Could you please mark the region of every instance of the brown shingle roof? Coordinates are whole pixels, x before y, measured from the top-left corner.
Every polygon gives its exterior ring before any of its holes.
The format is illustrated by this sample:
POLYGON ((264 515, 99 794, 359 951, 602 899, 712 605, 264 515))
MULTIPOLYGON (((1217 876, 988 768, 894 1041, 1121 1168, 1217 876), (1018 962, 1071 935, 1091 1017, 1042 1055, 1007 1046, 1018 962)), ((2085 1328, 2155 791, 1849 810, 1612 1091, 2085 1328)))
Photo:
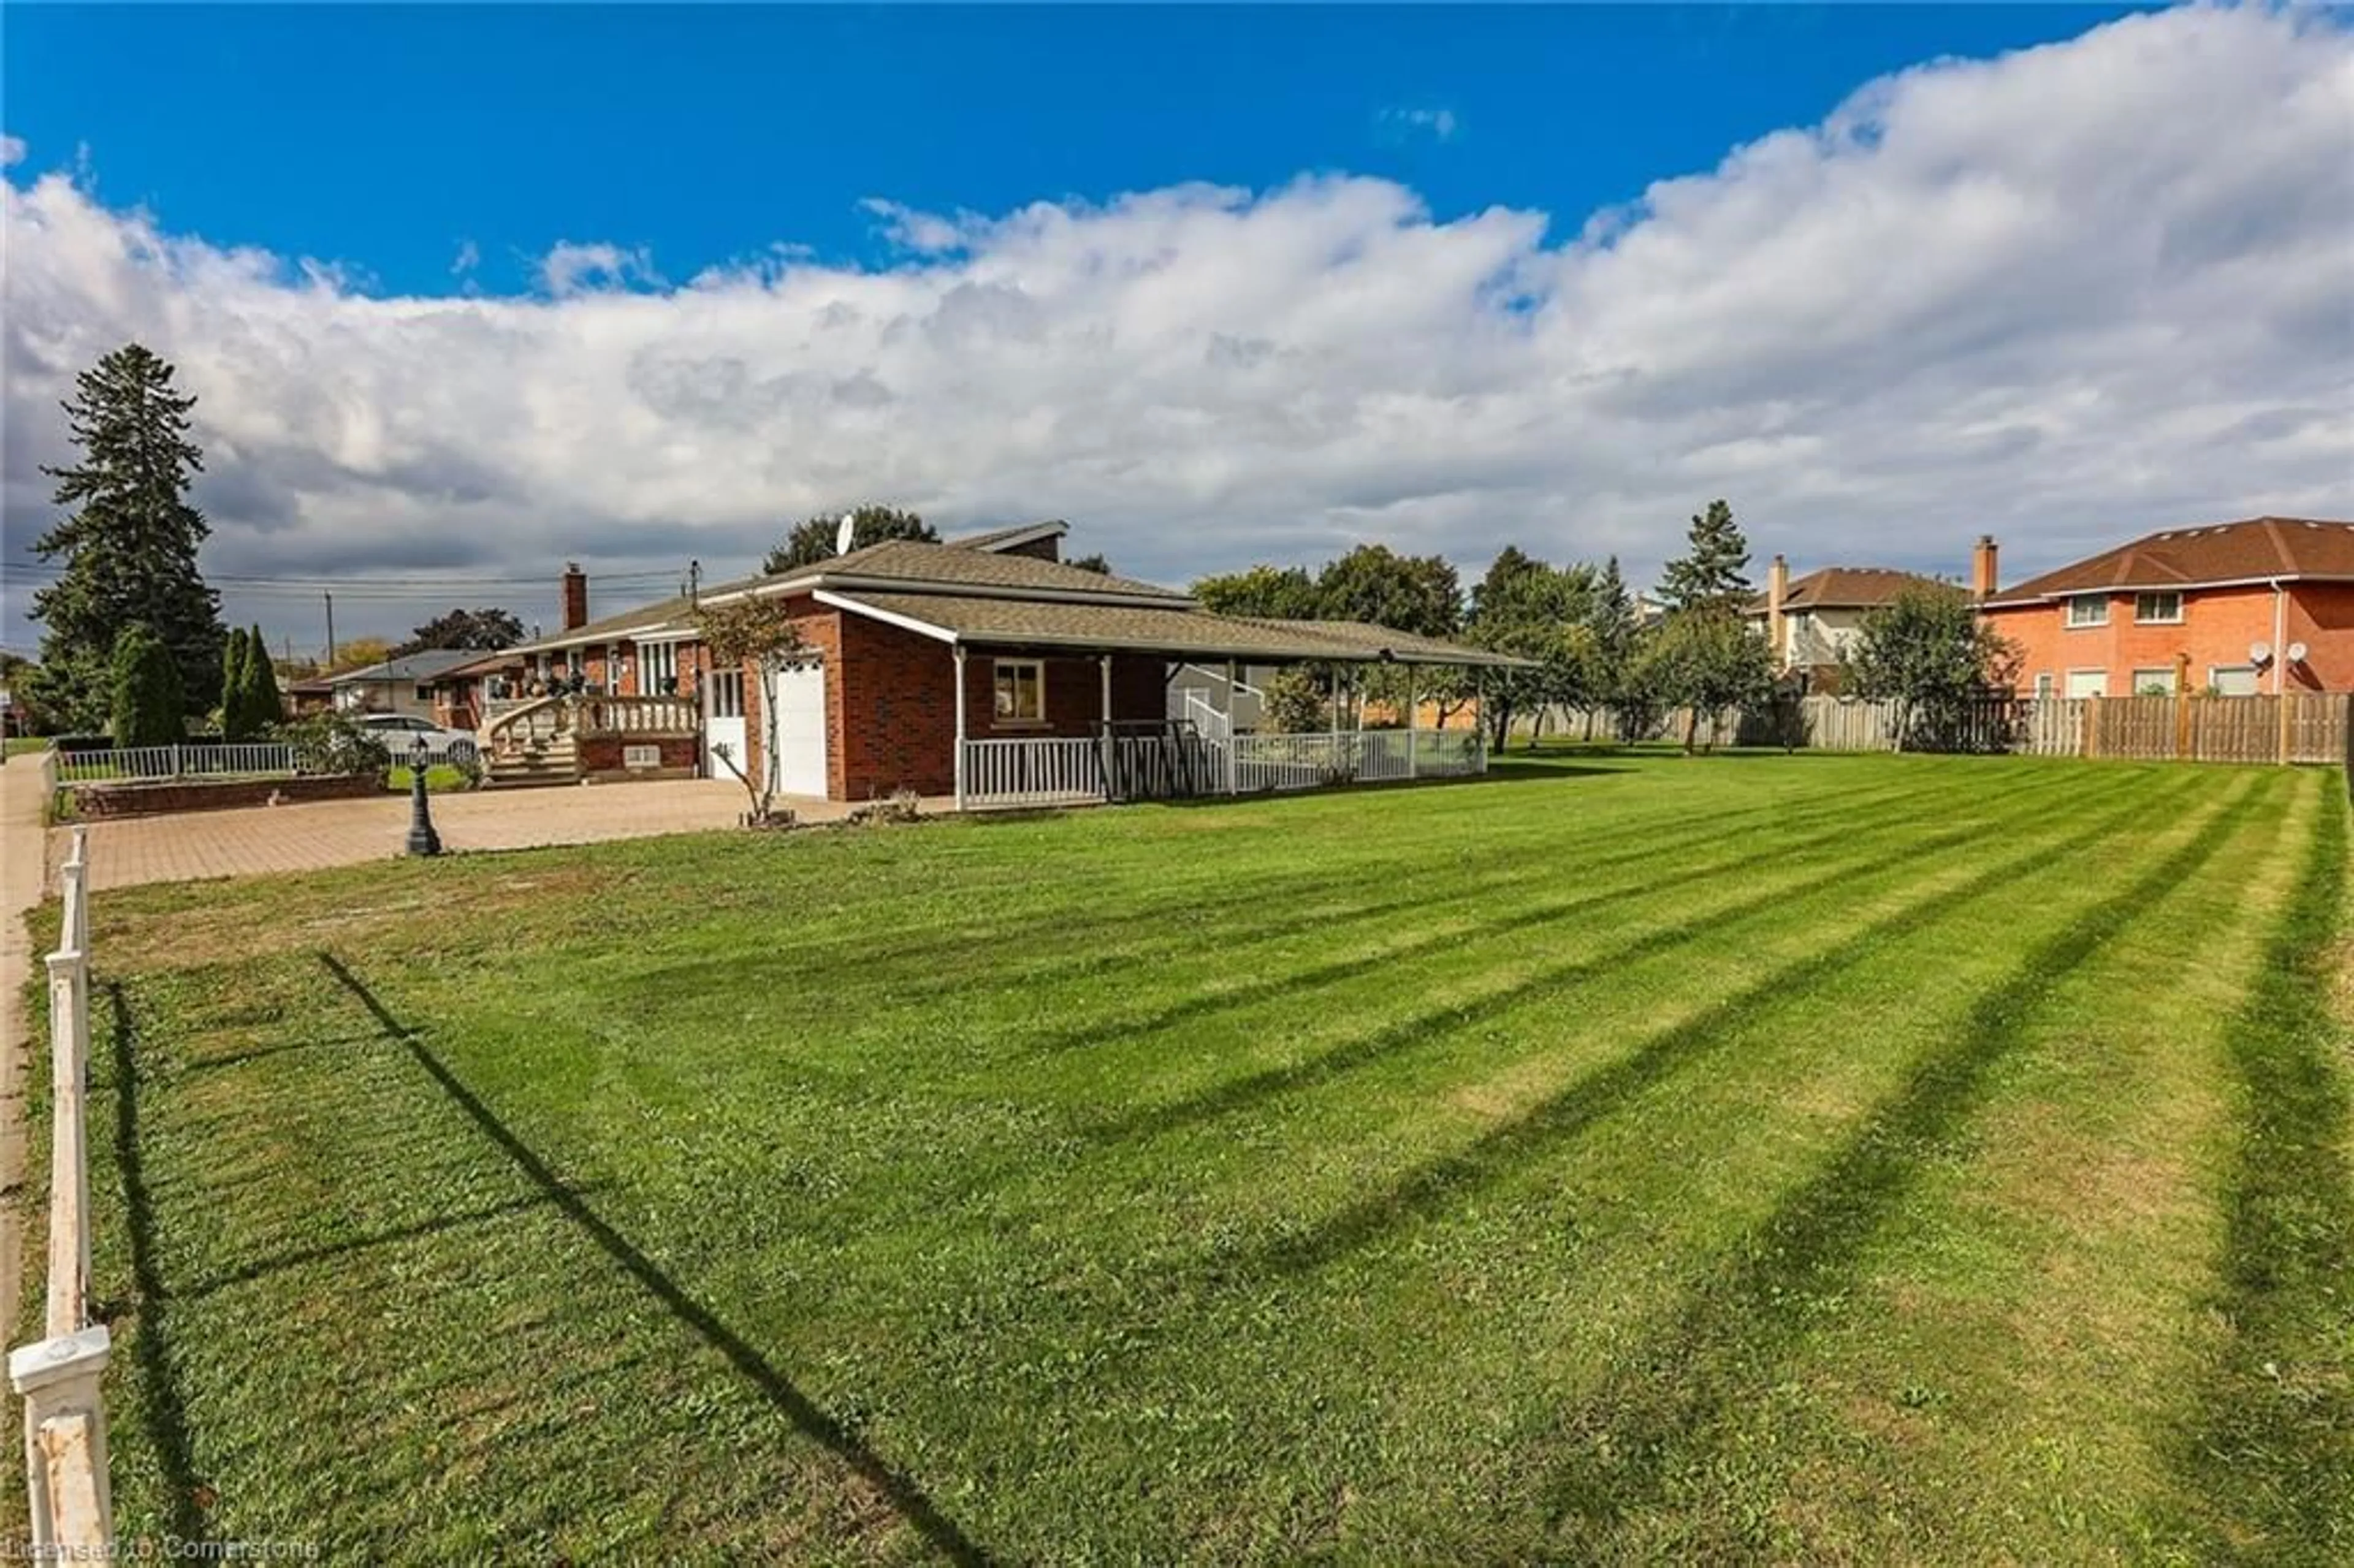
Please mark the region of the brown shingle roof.
POLYGON ((2354 522, 2263 517, 2232 523, 2161 531, 1996 592, 1988 602, 1998 605, 2105 590, 2181 588, 2279 577, 2354 577, 2354 522))
POLYGON ((881 579, 920 584, 1150 598, 1176 603, 1190 602, 1188 596, 1177 590, 1030 556, 998 554, 981 549, 905 541, 886 541, 801 569, 759 579, 755 586, 767 587, 812 577, 881 579))
MULTIPOLYGON (((1784 600, 1785 612, 1833 608, 1871 608, 1888 603, 1905 588, 1948 586, 1931 577, 1891 568, 1834 567, 1818 569, 1790 581, 1784 600)), ((1747 602, 1747 613, 1764 616, 1769 608, 1766 596, 1759 593, 1747 602)))
POLYGON ((1012 646, 1061 646, 1267 662, 1374 660, 1386 652, 1399 662, 1518 667, 1528 662, 1361 623, 1290 621, 1220 616, 1181 603, 1163 608, 921 593, 828 590, 824 601, 894 622, 917 622, 963 641, 1012 646))

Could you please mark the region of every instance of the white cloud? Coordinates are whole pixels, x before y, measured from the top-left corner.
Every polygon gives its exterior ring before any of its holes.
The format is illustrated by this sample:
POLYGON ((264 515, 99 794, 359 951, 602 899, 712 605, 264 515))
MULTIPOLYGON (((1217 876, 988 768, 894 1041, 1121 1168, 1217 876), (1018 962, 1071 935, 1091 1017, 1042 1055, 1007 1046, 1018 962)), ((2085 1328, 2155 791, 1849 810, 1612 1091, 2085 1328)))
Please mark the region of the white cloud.
POLYGON ((13 135, 0 134, 0 167, 12 166, 23 161, 27 152, 27 144, 22 139, 13 135))
POLYGON ((461 241, 450 270, 452 275, 461 278, 468 278, 480 268, 481 253, 478 244, 471 238, 461 241))
POLYGON ((1452 141, 1458 128, 1458 118, 1451 109, 1428 107, 1394 108, 1384 111, 1381 118, 1384 123, 1397 133, 1415 132, 1426 134, 1441 143, 1452 141))
POLYGON ((270 256, 179 236, 56 175, 5 192, 6 543, 16 551, 51 517, 36 464, 62 454, 57 404, 75 369, 133 334, 175 360, 200 404, 216 572, 293 573, 440 567, 536 578, 576 556, 596 568, 739 570, 784 521, 870 496, 915 505, 949 525, 1059 514, 1124 570, 1172 580, 1257 559, 1316 559, 1365 537, 1447 553, 1473 570, 1506 540, 1560 557, 1618 552, 1647 574, 1710 496, 1730 497, 1761 556, 1962 570, 1970 537, 1993 530, 2020 572, 2150 527, 2261 512, 2354 511, 2354 48, 2327 16, 2200 8, 2125 19, 2068 43, 1984 62, 1939 62, 1871 85, 1821 125, 1771 135, 1596 219, 1497 208, 1439 221, 1394 183, 1317 177, 1258 194, 1199 185, 954 218, 875 206, 910 255, 883 270, 822 265, 788 246, 664 289, 644 253, 604 243, 557 246, 530 298, 372 298, 270 256))
POLYGON ((564 240, 554 246, 541 261, 538 271, 542 285, 550 294, 560 298, 595 290, 622 288, 633 283, 660 283, 660 280, 644 249, 627 249, 610 243, 576 243, 564 240))

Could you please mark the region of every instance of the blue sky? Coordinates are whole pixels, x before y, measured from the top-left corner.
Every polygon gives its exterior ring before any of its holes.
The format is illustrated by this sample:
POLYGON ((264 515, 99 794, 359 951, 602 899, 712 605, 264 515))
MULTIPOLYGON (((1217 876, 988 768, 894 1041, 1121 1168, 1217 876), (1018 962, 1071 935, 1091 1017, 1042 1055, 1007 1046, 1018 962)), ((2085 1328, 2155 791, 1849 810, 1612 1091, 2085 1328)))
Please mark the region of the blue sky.
POLYGON ((353 266, 366 287, 398 292, 444 291, 461 246, 473 244, 486 291, 529 287, 538 258, 559 240, 642 246, 673 279, 785 241, 828 258, 879 260, 883 242, 861 199, 878 196, 926 210, 1000 212, 1037 199, 1103 198, 1193 180, 1263 188, 1318 169, 1387 176, 1414 187, 1442 218, 1497 204, 1545 209, 1564 224, 1638 196, 1651 180, 1708 168, 1730 147, 1780 127, 1818 120, 1864 79, 1941 55, 1977 56, 2080 33, 2119 7, 1897 6, 1283 7, 252 7, 12 6, 6 10, 6 130, 28 144, 27 172, 70 163, 85 146, 108 201, 146 206, 176 231, 353 266))
POLYGON ((2341 13, 2279 8, 1890 7, 1116 8, 265 6, 231 10, 15 5, 0 10, 0 188, 7 240, 0 380, 0 641, 27 644, 28 546, 56 518, 40 467, 69 456, 58 405, 78 369, 132 337, 170 357, 196 395, 212 571, 233 617, 309 640, 320 585, 337 583, 340 630, 397 632, 455 601, 549 616, 561 563, 582 561, 600 611, 669 589, 694 559, 716 577, 747 569, 791 521, 871 500, 912 506, 949 530, 1057 515, 1122 571, 1171 583, 1259 561, 1315 564, 1364 540, 1448 555, 1470 579, 1508 542, 1558 561, 1616 555, 1647 582, 1712 497, 1729 499, 1759 558, 1961 572, 1973 537, 1997 533, 2010 580, 2147 531, 2261 514, 2354 516, 2354 126, 2344 100, 2354 48, 2341 13))

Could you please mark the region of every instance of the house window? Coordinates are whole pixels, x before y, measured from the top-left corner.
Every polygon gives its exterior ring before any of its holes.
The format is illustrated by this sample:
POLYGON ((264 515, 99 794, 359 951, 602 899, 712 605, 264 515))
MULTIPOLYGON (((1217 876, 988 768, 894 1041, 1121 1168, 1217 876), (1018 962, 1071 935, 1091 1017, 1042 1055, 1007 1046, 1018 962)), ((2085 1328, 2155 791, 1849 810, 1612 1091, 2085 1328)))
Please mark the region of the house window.
POLYGON ((641 675, 640 687, 643 694, 659 694, 673 692, 676 689, 678 672, 677 644, 665 642, 640 645, 641 675))
POLYGON ((2210 667, 2209 686, 2217 694, 2230 696, 2256 695, 2260 694, 2259 672, 2252 665, 2210 667))
POLYGON ((2173 695, 2176 688, 2175 671, 2170 667, 2137 669, 2132 673, 2132 693, 2136 695, 2173 695))
POLYGON ((430 705, 433 701, 434 687, 430 684, 419 684, 415 687, 415 700, 420 704, 430 705))
POLYGON ((2108 600, 2105 594, 2080 594, 2070 598, 2067 602, 2067 625, 2071 628, 2078 628, 2105 626, 2108 620, 2108 600))
POLYGON ((2179 623, 2183 620, 2182 599, 2179 590, 2141 592, 2137 595, 2135 619, 2138 623, 2179 623))
POLYGON ((1000 725, 1044 724, 1044 720, 1043 663, 1035 660, 993 660, 994 718, 1000 725))
POLYGON ((584 653, 582 649, 576 647, 566 650, 566 665, 568 675, 578 676, 584 673, 584 653))
POLYGON ((708 677, 711 697, 711 716, 715 718, 737 718, 743 716, 743 676, 740 669, 714 670, 708 677))
POLYGON ((2066 695, 2071 698, 2102 697, 2105 693, 2105 672, 2102 670, 2072 670, 2066 673, 2066 695))
POLYGON ((2034 696, 2040 700, 2049 700, 2054 694, 2054 677, 2048 672, 2036 674, 2034 681, 2034 696))

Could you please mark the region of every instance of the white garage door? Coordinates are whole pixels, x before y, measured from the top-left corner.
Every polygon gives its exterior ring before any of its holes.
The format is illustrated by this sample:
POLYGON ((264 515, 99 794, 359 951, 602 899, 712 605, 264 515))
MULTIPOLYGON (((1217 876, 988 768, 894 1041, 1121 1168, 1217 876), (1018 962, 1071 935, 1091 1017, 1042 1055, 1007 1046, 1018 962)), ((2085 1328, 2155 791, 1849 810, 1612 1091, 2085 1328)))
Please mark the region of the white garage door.
POLYGON ((824 797, 827 791, 824 667, 818 663, 780 670, 773 680, 770 707, 774 745, 770 786, 777 793, 824 797))

